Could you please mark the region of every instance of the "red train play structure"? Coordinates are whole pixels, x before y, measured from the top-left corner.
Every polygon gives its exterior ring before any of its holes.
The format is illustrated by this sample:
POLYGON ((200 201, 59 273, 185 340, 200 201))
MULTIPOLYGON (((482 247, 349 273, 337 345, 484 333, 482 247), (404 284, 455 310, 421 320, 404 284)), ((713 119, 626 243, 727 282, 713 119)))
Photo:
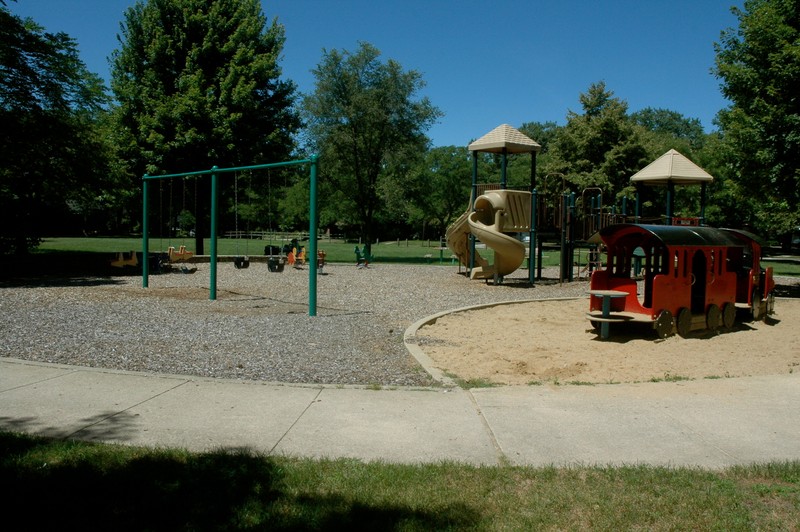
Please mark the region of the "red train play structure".
POLYGON ((604 336, 608 335, 608 323, 632 321, 651 322, 659 337, 664 338, 676 332, 683 337, 693 330, 727 328, 733 327, 738 312, 745 313, 757 320, 772 312, 774 304, 772 268, 761 268, 762 246, 757 236, 745 231, 696 226, 617 224, 602 228, 591 240, 606 252, 605 263, 591 275, 590 310, 587 316, 596 328, 603 328, 604 336))

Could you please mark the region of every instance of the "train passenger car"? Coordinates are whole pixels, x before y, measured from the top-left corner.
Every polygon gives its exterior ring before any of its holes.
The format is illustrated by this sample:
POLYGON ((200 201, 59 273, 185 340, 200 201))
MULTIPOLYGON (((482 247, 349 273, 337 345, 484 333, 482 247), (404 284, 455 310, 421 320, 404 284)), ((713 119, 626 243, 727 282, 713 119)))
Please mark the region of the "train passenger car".
POLYGON ((604 247, 606 255, 604 267, 593 272, 590 287, 590 311, 587 316, 597 328, 602 322, 651 321, 659 337, 663 338, 675 332, 685 337, 692 330, 705 329, 732 328, 738 311, 748 313, 756 320, 773 311, 774 301, 772 268, 761 269, 762 245, 756 236, 745 231, 705 227, 618 224, 606 227, 592 237, 592 242, 604 247))

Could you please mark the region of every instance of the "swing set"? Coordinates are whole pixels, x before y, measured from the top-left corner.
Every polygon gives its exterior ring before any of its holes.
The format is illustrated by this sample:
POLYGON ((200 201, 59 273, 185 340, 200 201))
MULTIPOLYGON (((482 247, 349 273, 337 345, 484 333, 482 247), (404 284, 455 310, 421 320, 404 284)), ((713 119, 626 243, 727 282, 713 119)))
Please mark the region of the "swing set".
MULTIPOLYGON (((315 154, 306 159, 242 167, 220 168, 215 166, 210 169, 175 174, 155 175, 144 174, 143 179, 143 212, 142 257, 149 257, 149 245, 148 188, 151 181, 206 175, 211 175, 210 242, 210 300, 217 300, 217 270, 218 256, 217 251, 219 184, 219 178, 221 174, 302 165, 310 165, 309 246, 308 260, 310 264, 309 273, 309 316, 317 316, 317 263, 318 259, 317 246, 317 188, 318 158, 315 154)), ((142 288, 149 288, 149 266, 147 260, 142 260, 142 288)), ((237 226, 238 224, 238 208, 237 210, 237 226)))

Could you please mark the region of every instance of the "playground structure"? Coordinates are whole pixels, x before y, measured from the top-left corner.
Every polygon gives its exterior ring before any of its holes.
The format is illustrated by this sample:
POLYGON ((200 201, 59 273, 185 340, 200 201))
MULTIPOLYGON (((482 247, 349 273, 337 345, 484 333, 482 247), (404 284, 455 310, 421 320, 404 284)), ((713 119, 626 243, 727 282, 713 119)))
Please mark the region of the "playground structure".
MULTIPOLYGON (((493 279, 495 284, 502 283, 503 277, 518 269, 525 259, 525 245, 514 237, 515 233, 529 232, 529 263, 534 264, 533 246, 536 240, 535 225, 531 224, 531 214, 534 210, 536 162, 536 155, 541 148, 539 144, 507 124, 503 124, 469 145, 473 160, 472 189, 469 207, 466 212, 449 227, 446 233, 446 245, 468 270, 471 279, 493 279), (516 153, 531 153, 531 178, 529 191, 517 191, 507 190, 507 155, 516 153), (478 175, 478 152, 502 154, 501 181, 499 186, 483 187, 485 193, 479 194, 478 175), (493 265, 475 251, 477 239, 495 251, 493 265)), ((529 282, 533 285, 534 269, 532 265, 529 269, 529 282)))
POLYGON ((685 337, 693 330, 733 328, 738 308, 755 320, 761 319, 774 310, 774 282, 771 268, 761 268, 762 245, 757 236, 745 231, 696 226, 618 224, 602 228, 595 238, 596 243, 602 242, 606 249, 606 259, 603 268, 592 273, 590 289, 590 310, 587 317, 596 328, 601 328, 601 337, 608 338, 608 323, 635 321, 651 323, 659 337, 664 338, 676 332, 685 337))
POLYGON ((604 228, 619 223, 660 223, 666 225, 703 226, 705 221, 704 209, 707 184, 713 181, 713 177, 675 150, 670 150, 631 177, 631 182, 636 188, 635 210, 630 213, 627 196, 622 198, 619 206, 604 202, 604 191, 598 187, 587 187, 578 194, 570 191, 566 176, 560 173, 548 174, 537 182, 535 175, 538 144, 510 126, 504 124, 468 146, 473 154, 473 186, 468 209, 447 229, 446 245, 466 269, 471 279, 494 279, 495 283, 501 283, 504 277, 521 266, 528 256, 529 284, 542 277, 543 248, 549 243, 559 249, 560 281, 573 282, 577 268, 579 277, 585 273, 587 278, 600 266, 597 240, 591 237, 604 228), (528 191, 513 191, 506 188, 506 154, 531 152, 531 184, 528 191), (674 217, 675 186, 701 185, 700 212, 698 217, 674 217), (477 184, 477 153, 481 151, 503 154, 501 184, 477 184), (642 193, 645 186, 666 188, 666 214, 648 220, 642 217, 642 193), (495 251, 495 261, 492 265, 476 250, 475 241, 479 241, 495 251), (513 241, 527 232, 527 245, 513 241))
POLYGON ((511 273, 520 267, 525 257, 525 248, 523 243, 511 234, 530 231, 530 191, 494 190, 479 196, 474 203, 474 210, 465 212, 448 230, 446 237, 448 247, 462 263, 467 264, 471 255, 473 267, 470 272, 470 279, 493 279, 497 282, 502 282, 502 277, 511 273), (477 250, 472 254, 469 244, 470 235, 494 250, 494 263, 490 264, 477 250))

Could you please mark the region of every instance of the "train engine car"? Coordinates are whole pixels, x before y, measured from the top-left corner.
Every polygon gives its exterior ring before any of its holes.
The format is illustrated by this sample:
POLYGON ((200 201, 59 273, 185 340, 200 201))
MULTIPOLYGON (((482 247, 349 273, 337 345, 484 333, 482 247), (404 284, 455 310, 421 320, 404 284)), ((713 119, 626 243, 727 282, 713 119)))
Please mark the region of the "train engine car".
POLYGON ((606 227, 593 236, 591 242, 605 248, 605 265, 592 273, 590 294, 608 297, 590 297, 590 309, 587 317, 597 329, 602 323, 632 321, 651 322, 658 336, 664 338, 676 332, 683 337, 692 331, 704 329, 715 330, 721 326, 730 329, 734 324, 738 311, 758 320, 773 311, 774 303, 772 268, 761 269, 762 245, 756 236, 746 231, 706 227, 619 224, 606 227))

